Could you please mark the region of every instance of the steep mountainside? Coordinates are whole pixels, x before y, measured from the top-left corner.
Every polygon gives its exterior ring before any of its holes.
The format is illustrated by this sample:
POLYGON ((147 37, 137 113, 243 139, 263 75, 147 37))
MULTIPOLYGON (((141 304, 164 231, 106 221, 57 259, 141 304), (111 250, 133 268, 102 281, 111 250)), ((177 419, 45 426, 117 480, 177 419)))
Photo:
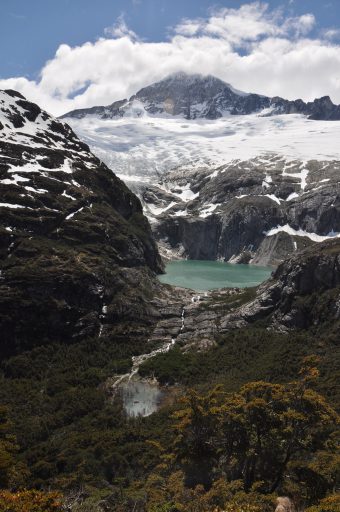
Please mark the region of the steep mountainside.
MULTIPOLYGON (((176 340, 176 345, 182 347, 183 353, 189 350, 200 351, 207 351, 215 346, 224 335, 242 329, 247 329, 249 334, 255 329, 254 339, 259 336, 258 344, 265 355, 266 349, 263 345, 263 333, 256 333, 256 329, 264 329, 268 332, 284 333, 297 331, 320 340, 323 335, 335 343, 338 351, 339 341, 340 309, 340 239, 335 239, 319 243, 297 252, 280 264, 269 279, 257 288, 242 289, 228 289, 211 291, 193 301, 185 309, 184 326, 176 340)), ((149 364, 155 372, 160 359, 171 360, 171 354, 157 357, 149 364)), ((252 361, 248 359, 248 365, 252 367, 252 361)), ((311 348, 305 345, 305 351, 311 348)), ((331 353, 327 353, 327 357, 331 357, 331 353)))
POLYGON ((164 256, 173 257, 187 257, 191 259, 222 259, 228 261, 275 265, 289 254, 309 245, 340 235, 339 161, 312 161, 287 160, 276 155, 268 156, 245 161, 236 161, 217 168, 204 167, 195 169, 184 167, 164 174, 157 185, 139 184, 138 188, 145 210, 151 221, 155 235, 164 256))
POLYGON ((161 262, 147 221, 143 214, 140 202, 114 174, 90 152, 88 146, 79 140, 69 126, 54 119, 15 91, 0 91, 0 266, 1 356, 54 341, 66 343, 89 336, 99 337, 114 331, 118 323, 146 323, 150 320, 148 302, 153 275, 161 270, 161 262))
MULTIPOLYGON (((260 319, 267 319, 273 329, 285 331, 291 329, 309 329, 320 330, 320 326, 325 326, 338 333, 338 326, 340 319, 340 240, 331 240, 306 249, 283 262, 273 274, 271 279, 258 288, 256 299, 241 307, 236 312, 226 316, 221 323, 221 330, 248 325, 260 319)), ((339 340, 336 333, 335 339, 339 340)))
POLYGON ((142 116, 146 113, 157 117, 162 115, 179 116, 188 119, 204 118, 209 119, 216 119, 226 115, 244 115, 263 111, 264 115, 288 114, 295 113, 306 115, 311 119, 320 120, 340 120, 340 106, 334 105, 328 96, 306 103, 301 100, 291 101, 278 97, 270 98, 262 95, 246 93, 235 90, 232 86, 213 76, 191 75, 181 72, 172 75, 156 83, 142 89, 128 100, 121 100, 107 106, 75 110, 64 115, 63 117, 83 118, 89 115, 105 119, 124 117, 137 117, 142 116))
POLYGON ((168 257, 184 257, 196 259, 217 259, 275 265, 296 250, 340 234, 339 189, 340 154, 337 141, 340 135, 340 123, 321 120, 338 119, 338 109, 326 98, 307 103, 242 93, 214 77, 191 76, 179 73, 141 90, 130 100, 111 107, 95 109, 89 117, 85 111, 73 113, 69 119, 76 132, 90 145, 95 153, 117 171, 119 175, 140 198, 163 254, 168 257), (184 123, 183 118, 191 119, 184 123))

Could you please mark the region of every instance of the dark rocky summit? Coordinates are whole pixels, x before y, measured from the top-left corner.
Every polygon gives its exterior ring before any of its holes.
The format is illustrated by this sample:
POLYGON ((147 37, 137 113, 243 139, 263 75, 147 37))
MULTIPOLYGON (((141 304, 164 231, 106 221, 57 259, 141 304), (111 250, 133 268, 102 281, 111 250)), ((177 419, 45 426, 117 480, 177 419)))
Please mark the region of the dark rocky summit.
POLYGON ((314 120, 340 120, 340 106, 334 105, 328 96, 306 103, 300 99, 291 101, 278 97, 271 98, 263 95, 246 93, 235 90, 232 86, 213 76, 191 75, 179 72, 142 89, 129 99, 117 101, 107 106, 96 106, 91 108, 79 109, 67 113, 61 116, 80 119, 90 115, 105 119, 129 116, 138 117, 146 113, 156 116, 162 115, 179 116, 189 119, 203 118, 208 119, 215 119, 228 115, 245 115, 258 112, 264 115, 291 114, 303 114, 314 120))
POLYGON ((68 343, 85 336, 99 336, 115 331, 117 324, 125 324, 126 333, 134 324, 150 323, 150 309, 149 302, 154 274, 161 272, 162 264, 139 200, 111 171, 90 152, 88 147, 78 139, 69 126, 56 120, 14 91, 0 91, 0 98, 0 292, 1 356, 55 341, 68 343))

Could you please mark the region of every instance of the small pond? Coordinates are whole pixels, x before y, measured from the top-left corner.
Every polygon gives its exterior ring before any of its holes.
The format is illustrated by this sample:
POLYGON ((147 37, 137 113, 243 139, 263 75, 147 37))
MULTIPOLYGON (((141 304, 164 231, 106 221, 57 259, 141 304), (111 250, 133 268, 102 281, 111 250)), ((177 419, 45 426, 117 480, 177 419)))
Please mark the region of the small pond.
POLYGON ((233 264, 216 261, 188 260, 171 261, 166 265, 165 274, 158 276, 161 282, 176 286, 192 289, 198 291, 205 291, 215 289, 228 287, 232 288, 234 287, 243 288, 256 286, 270 277, 273 268, 269 267, 262 267, 254 265, 238 264, 233 264))
POLYGON ((120 387, 122 394, 123 406, 129 417, 135 417, 140 416, 144 417, 148 416, 157 410, 163 395, 163 393, 160 389, 157 383, 150 383, 146 381, 142 381, 137 379, 133 379, 124 383, 120 387))

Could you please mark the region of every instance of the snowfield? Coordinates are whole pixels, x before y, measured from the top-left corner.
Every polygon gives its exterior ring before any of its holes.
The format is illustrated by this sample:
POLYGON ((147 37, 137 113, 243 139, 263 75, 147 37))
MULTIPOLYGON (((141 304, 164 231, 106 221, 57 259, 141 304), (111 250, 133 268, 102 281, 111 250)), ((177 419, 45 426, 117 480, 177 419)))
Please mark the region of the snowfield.
MULTIPOLYGON (((327 162, 340 160, 340 121, 316 121, 297 114, 267 116, 256 114, 235 116, 231 115, 212 121, 204 119, 188 120, 171 116, 151 116, 144 111, 143 115, 111 119, 100 119, 92 115, 82 119, 66 118, 78 136, 86 142, 97 156, 102 160, 139 195, 150 223, 155 224, 165 214, 171 217, 184 217, 193 215, 190 204, 197 199, 198 217, 203 219, 219 212, 222 203, 200 200, 200 192, 194 192, 191 188, 197 181, 200 169, 206 173, 206 166, 211 167, 211 174, 206 174, 208 181, 217 179, 220 173, 225 173, 240 160, 245 174, 253 169, 263 168, 262 194, 255 197, 267 197, 281 207, 286 202, 295 201, 327 184, 330 179, 326 173, 325 178, 315 181, 310 160, 322 161, 321 174, 328 166, 327 162), (283 178, 291 178, 295 191, 284 197, 277 196, 272 184, 278 182, 278 171, 283 178), (151 200, 145 202, 140 192, 144 185, 152 185, 168 196, 153 205, 151 200), (179 181, 162 176, 164 172, 178 168, 177 178, 182 177, 179 181), (280 171, 278 167, 277 155, 282 159, 280 171)), ((307 237, 313 242, 320 242, 340 236, 335 230, 322 235, 286 224, 274 226, 262 234, 266 237, 272 237, 283 231, 293 237, 307 237)), ((250 196, 241 192, 234 197, 241 200, 250 196)), ((297 243, 294 238, 293 244, 296 251, 297 243)), ((170 249, 168 256, 175 254, 170 249)))
POLYGON ((70 118, 66 119, 79 137, 87 143, 95 154, 101 159, 120 177, 126 181, 150 181, 146 178, 161 174, 166 170, 187 165, 199 167, 205 165, 218 166, 234 160, 246 160, 270 153, 276 153, 288 160, 333 160, 340 159, 340 121, 320 121, 308 120, 305 116, 292 114, 263 117, 257 114, 242 116, 228 116, 213 121, 202 119, 188 121, 182 118, 142 116, 107 120, 89 116, 81 120, 70 118))

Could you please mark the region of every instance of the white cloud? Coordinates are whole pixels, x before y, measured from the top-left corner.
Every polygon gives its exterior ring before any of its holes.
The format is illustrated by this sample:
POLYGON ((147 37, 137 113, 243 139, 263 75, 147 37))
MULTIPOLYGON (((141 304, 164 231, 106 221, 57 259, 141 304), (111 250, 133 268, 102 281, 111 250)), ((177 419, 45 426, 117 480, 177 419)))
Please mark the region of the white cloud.
POLYGON ((322 30, 322 36, 326 39, 332 40, 333 39, 340 39, 340 29, 329 28, 331 29, 322 30))
POLYGON ((195 20, 185 19, 181 21, 179 25, 177 25, 175 30, 177 34, 183 35, 186 36, 192 36, 198 33, 201 29, 204 22, 200 22, 199 20, 195 20))
POLYGON ((206 20, 184 20, 174 29, 175 33, 183 35, 193 35, 198 33, 213 35, 224 39, 236 46, 242 46, 252 42, 257 41, 264 37, 283 36, 298 37, 302 35, 308 34, 315 24, 315 18, 313 14, 307 14, 297 17, 287 17, 285 18, 281 9, 277 9, 270 11, 267 3, 261 2, 254 2, 254 3, 242 5, 239 9, 227 8, 219 9, 206 20))
POLYGON ((306 35, 315 27, 316 21, 314 15, 309 13, 298 17, 294 17, 286 19, 281 28, 281 34, 287 34, 285 35, 293 34, 293 36, 298 37, 306 35))
POLYGON ((135 32, 128 28, 123 14, 121 14, 118 19, 116 23, 112 26, 104 28, 104 34, 107 36, 111 36, 117 38, 125 37, 126 36, 132 39, 138 39, 138 38, 135 32))
POLYGON ((256 3, 242 5, 239 9, 224 8, 213 14, 202 29, 206 33, 221 37, 234 44, 240 45, 246 41, 254 41, 265 35, 273 35, 278 32, 278 27, 274 20, 277 16, 277 11, 268 12, 268 5, 261 2, 254 2, 256 3))
POLYGON ((291 99, 302 98, 307 101, 325 95, 330 95, 334 102, 340 103, 340 81, 334 70, 340 69, 340 46, 325 32, 317 39, 310 36, 316 21, 313 15, 308 13, 299 17, 284 16, 283 10, 270 11, 267 4, 259 2, 244 5, 238 9, 223 9, 211 13, 207 19, 183 20, 174 30, 174 35, 167 41, 154 43, 138 40, 136 35, 126 24, 122 16, 112 28, 105 30, 108 37, 74 47, 64 44, 59 47, 54 57, 44 65, 38 81, 29 80, 23 77, 0 80, 0 88, 11 88, 16 89, 51 112, 58 115, 75 108, 109 104, 116 100, 128 97, 144 86, 162 78, 170 73, 181 70, 189 72, 213 74, 230 83, 238 89, 270 95, 278 95, 291 99))

